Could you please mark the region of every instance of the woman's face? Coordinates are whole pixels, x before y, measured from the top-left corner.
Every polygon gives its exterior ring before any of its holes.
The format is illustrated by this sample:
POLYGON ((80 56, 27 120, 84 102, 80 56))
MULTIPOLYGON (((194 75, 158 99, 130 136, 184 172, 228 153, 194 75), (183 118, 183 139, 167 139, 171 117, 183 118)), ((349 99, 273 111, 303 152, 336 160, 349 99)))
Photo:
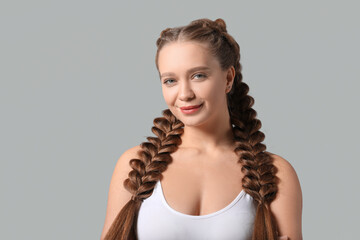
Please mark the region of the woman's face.
POLYGON ((227 111, 226 94, 231 89, 226 89, 227 85, 231 86, 234 75, 233 67, 226 71, 222 71, 218 60, 211 55, 203 44, 196 42, 176 42, 165 45, 159 52, 158 61, 159 72, 162 88, 163 96, 168 107, 173 114, 186 125, 191 126, 198 126, 210 120, 214 124, 224 113, 225 108, 227 111), (190 106, 201 105, 196 112, 189 113, 183 112, 180 107, 190 106), (227 77, 231 81, 227 83, 227 77))

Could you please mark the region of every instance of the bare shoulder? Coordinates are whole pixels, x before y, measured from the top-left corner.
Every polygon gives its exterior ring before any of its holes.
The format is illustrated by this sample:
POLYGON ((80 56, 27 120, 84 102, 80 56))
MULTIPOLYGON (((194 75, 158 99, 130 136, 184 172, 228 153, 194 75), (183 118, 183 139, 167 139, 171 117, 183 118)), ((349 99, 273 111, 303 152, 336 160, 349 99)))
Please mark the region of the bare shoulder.
POLYGON ((123 207, 131 198, 131 193, 125 189, 123 183, 128 177, 129 172, 132 171, 129 161, 134 158, 138 158, 138 152, 141 148, 140 145, 133 147, 124 151, 122 155, 118 159, 115 165, 111 179, 109 187, 107 205, 105 221, 101 237, 102 240, 104 238, 113 221, 117 215, 123 207))
POLYGON ((123 185, 123 183, 128 177, 129 172, 133 170, 129 164, 131 159, 139 157, 138 152, 141 148, 139 144, 138 146, 133 147, 123 152, 123 153, 118 159, 114 168, 113 174, 111 179, 109 192, 109 196, 114 196, 120 195, 118 196, 122 198, 126 196, 130 199, 131 197, 131 193, 126 190, 123 185))
POLYGON ((274 165, 276 166, 278 170, 278 174, 283 175, 291 176, 295 175, 297 176, 295 169, 293 167, 290 162, 281 156, 273 153, 270 153, 274 161, 274 165))
MULTIPOLYGON (((132 169, 129 164, 129 161, 134 158, 138 158, 138 151, 141 150, 140 144, 124 151, 122 155, 118 159, 114 169, 114 174, 120 174, 125 172, 129 173, 132 169)), ((126 175, 126 177, 124 180, 128 177, 126 175)))
POLYGON ((290 240, 302 240, 302 192, 300 182, 296 171, 290 163, 289 161, 278 155, 270 153, 274 160, 273 164, 275 165, 278 171, 276 175, 279 179, 278 188, 278 192, 275 200, 270 204, 270 208, 278 224, 280 236, 288 236, 290 240))

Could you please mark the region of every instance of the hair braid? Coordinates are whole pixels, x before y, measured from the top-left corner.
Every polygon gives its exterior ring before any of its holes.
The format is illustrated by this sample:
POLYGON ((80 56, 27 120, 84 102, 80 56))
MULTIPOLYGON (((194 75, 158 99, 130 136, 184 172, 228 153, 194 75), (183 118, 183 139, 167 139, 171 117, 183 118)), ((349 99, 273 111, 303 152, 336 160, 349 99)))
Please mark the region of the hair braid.
POLYGON ((235 126, 233 129, 235 140, 238 143, 235 151, 239 156, 239 161, 242 165, 241 171, 245 174, 242 180, 242 186, 245 192, 252 196, 257 205, 257 211, 254 225, 253 240, 268 239, 272 240, 277 238, 277 227, 276 222, 270 210, 269 206, 271 202, 276 196, 278 179, 275 174, 277 170, 273 164, 273 160, 270 154, 266 152, 266 145, 260 142, 264 141, 265 135, 259 130, 261 127, 261 121, 256 118, 256 111, 250 107, 254 104, 253 98, 247 94, 248 90, 247 84, 242 82, 240 85, 242 89, 246 89, 242 96, 238 95, 233 99, 232 104, 236 114, 232 114, 231 121, 235 126), (240 106, 236 107, 237 103, 240 106))
POLYGON ((158 137, 147 137, 148 142, 144 142, 140 144, 141 148, 138 152, 139 158, 130 159, 129 164, 134 169, 130 171, 127 179, 123 183, 126 189, 133 194, 132 198, 125 205, 118 214, 105 237, 105 240, 127 239, 132 240, 137 240, 137 229, 136 229, 138 213, 143 200, 151 196, 157 181, 161 180, 162 176, 162 172, 166 170, 168 164, 172 162, 172 158, 169 153, 175 152, 181 142, 180 136, 183 132, 183 123, 177 119, 170 111, 168 108, 162 111, 164 117, 155 118, 152 132, 158 137))
POLYGON ((242 180, 242 186, 245 192, 252 196, 257 206, 256 216, 254 224, 254 229, 252 237, 253 240, 277 240, 278 234, 276 221, 270 210, 270 204, 275 198, 278 191, 277 185, 279 180, 276 175, 277 169, 273 164, 273 159, 270 153, 266 152, 266 145, 262 143, 265 138, 264 133, 259 130, 262 125, 260 120, 256 118, 257 113, 252 107, 254 104, 254 98, 248 95, 249 90, 249 86, 242 81, 240 58, 240 47, 233 37, 227 33, 225 22, 221 18, 214 21, 222 30, 221 34, 224 40, 230 45, 233 58, 233 65, 235 69, 235 79, 231 91, 228 92, 227 99, 231 123, 234 125, 233 130, 234 136, 237 146, 234 151, 239 155, 239 161, 242 165, 241 171, 245 174, 242 180))

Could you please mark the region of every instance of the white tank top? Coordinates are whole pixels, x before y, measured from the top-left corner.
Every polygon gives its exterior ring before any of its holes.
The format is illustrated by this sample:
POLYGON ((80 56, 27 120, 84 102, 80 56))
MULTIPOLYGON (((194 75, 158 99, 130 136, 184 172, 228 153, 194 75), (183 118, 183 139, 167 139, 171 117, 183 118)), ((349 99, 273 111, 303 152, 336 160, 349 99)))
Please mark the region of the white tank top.
POLYGON ((228 205, 222 209, 210 214, 200 216, 184 214, 175 210, 168 205, 164 196, 160 180, 156 183, 152 195, 143 201, 139 210, 137 225, 137 234, 139 240, 196 240, 201 239, 212 240, 250 240, 252 235, 254 221, 256 210, 252 197, 242 190, 234 200, 228 205))

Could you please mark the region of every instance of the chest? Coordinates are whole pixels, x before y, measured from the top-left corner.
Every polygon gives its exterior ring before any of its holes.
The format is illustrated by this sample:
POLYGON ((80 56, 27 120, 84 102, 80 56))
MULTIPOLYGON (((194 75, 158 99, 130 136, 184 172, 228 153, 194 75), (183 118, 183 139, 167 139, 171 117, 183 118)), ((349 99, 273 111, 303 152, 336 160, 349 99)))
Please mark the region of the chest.
POLYGON ((241 182, 243 175, 241 171, 241 164, 237 162, 238 158, 235 153, 226 153, 215 156, 203 155, 180 152, 176 152, 171 155, 173 161, 168 166, 167 170, 162 173, 163 177, 161 181, 163 194, 169 206, 176 211, 185 214, 199 216, 210 214, 219 211, 227 206, 238 196, 242 189, 242 184, 241 182))

